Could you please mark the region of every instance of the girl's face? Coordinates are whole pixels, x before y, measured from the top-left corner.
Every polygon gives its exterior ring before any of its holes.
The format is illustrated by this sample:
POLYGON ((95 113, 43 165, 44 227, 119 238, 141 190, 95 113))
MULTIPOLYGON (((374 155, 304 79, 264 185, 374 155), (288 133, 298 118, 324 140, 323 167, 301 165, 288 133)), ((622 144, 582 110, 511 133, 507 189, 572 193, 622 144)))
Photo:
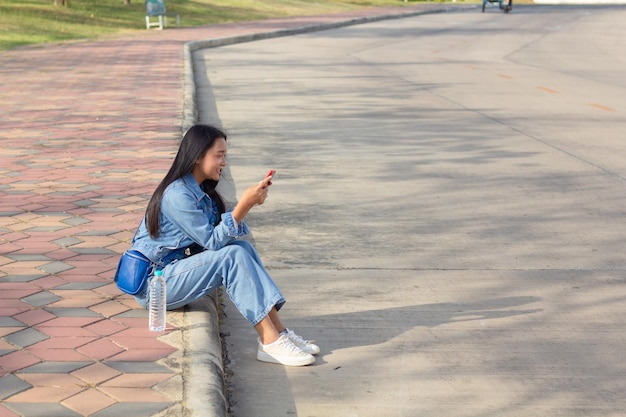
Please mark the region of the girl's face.
POLYGON ((226 165, 226 157, 227 149, 226 140, 223 138, 217 138, 204 155, 197 160, 192 173, 199 184, 208 179, 218 181, 220 177, 222 170, 226 165))

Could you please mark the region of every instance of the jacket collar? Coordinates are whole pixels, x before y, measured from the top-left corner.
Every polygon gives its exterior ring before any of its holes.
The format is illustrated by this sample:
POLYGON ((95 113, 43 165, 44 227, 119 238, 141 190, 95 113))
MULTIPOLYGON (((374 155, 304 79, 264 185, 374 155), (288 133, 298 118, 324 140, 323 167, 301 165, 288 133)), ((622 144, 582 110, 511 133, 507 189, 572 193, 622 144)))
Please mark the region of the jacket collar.
POLYGON ((182 180, 189 189, 194 193, 198 200, 200 200, 205 196, 205 192, 201 189, 192 173, 187 174, 181 178, 182 180))

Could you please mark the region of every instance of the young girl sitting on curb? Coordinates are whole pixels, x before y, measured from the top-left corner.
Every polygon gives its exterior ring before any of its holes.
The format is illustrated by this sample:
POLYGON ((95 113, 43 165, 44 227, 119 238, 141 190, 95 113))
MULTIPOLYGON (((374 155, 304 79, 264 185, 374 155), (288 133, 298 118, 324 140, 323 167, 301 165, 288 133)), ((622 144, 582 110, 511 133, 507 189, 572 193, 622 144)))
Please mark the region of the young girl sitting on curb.
MULTIPOLYGON (((224 202, 215 189, 226 163, 226 134, 216 127, 205 125, 195 125, 186 132, 170 169, 155 191, 149 202, 145 216, 133 240, 132 248, 141 252, 161 270, 166 283, 167 310, 177 309, 223 285, 236 307, 258 333, 257 360, 292 366, 309 365, 315 361, 314 355, 321 351, 318 346, 302 338, 284 326, 277 313, 286 301, 264 267, 254 247, 249 242, 237 239, 250 233, 244 218, 254 206, 263 204, 267 197, 271 180, 270 176, 245 190, 235 207, 226 212, 224 202), (179 255, 172 256, 177 250, 179 255)), ((149 305, 149 284, 135 297, 144 308, 149 305)))

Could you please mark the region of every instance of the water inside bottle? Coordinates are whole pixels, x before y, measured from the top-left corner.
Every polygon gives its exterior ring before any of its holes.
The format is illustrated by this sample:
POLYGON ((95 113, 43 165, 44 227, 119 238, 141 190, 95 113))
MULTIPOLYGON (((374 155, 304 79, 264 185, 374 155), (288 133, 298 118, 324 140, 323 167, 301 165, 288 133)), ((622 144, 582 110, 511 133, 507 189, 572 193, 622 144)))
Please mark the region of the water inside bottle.
POLYGON ((162 275, 162 271, 156 271, 150 284, 149 320, 149 328, 151 331, 160 332, 164 331, 166 326, 166 289, 165 282, 162 275))

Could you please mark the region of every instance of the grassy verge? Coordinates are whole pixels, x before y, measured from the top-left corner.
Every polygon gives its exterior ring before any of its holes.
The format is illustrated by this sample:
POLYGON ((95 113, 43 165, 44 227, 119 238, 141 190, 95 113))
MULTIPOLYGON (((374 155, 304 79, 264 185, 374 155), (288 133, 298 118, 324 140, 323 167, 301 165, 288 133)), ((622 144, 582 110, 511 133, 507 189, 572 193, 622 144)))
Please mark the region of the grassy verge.
MULTIPOLYGON (((6 50, 20 46, 81 39, 93 39, 106 35, 122 33, 128 31, 145 30, 145 7, 144 0, 131 0, 131 5, 124 5, 124 0, 68 0, 68 6, 55 6, 53 0, 0 0, 0 50, 6 50)), ((408 4, 401 0, 165 0, 168 13, 178 13, 181 17, 181 26, 187 27, 226 22, 267 19, 268 18, 340 12, 364 7, 383 6, 400 6, 408 4)))

